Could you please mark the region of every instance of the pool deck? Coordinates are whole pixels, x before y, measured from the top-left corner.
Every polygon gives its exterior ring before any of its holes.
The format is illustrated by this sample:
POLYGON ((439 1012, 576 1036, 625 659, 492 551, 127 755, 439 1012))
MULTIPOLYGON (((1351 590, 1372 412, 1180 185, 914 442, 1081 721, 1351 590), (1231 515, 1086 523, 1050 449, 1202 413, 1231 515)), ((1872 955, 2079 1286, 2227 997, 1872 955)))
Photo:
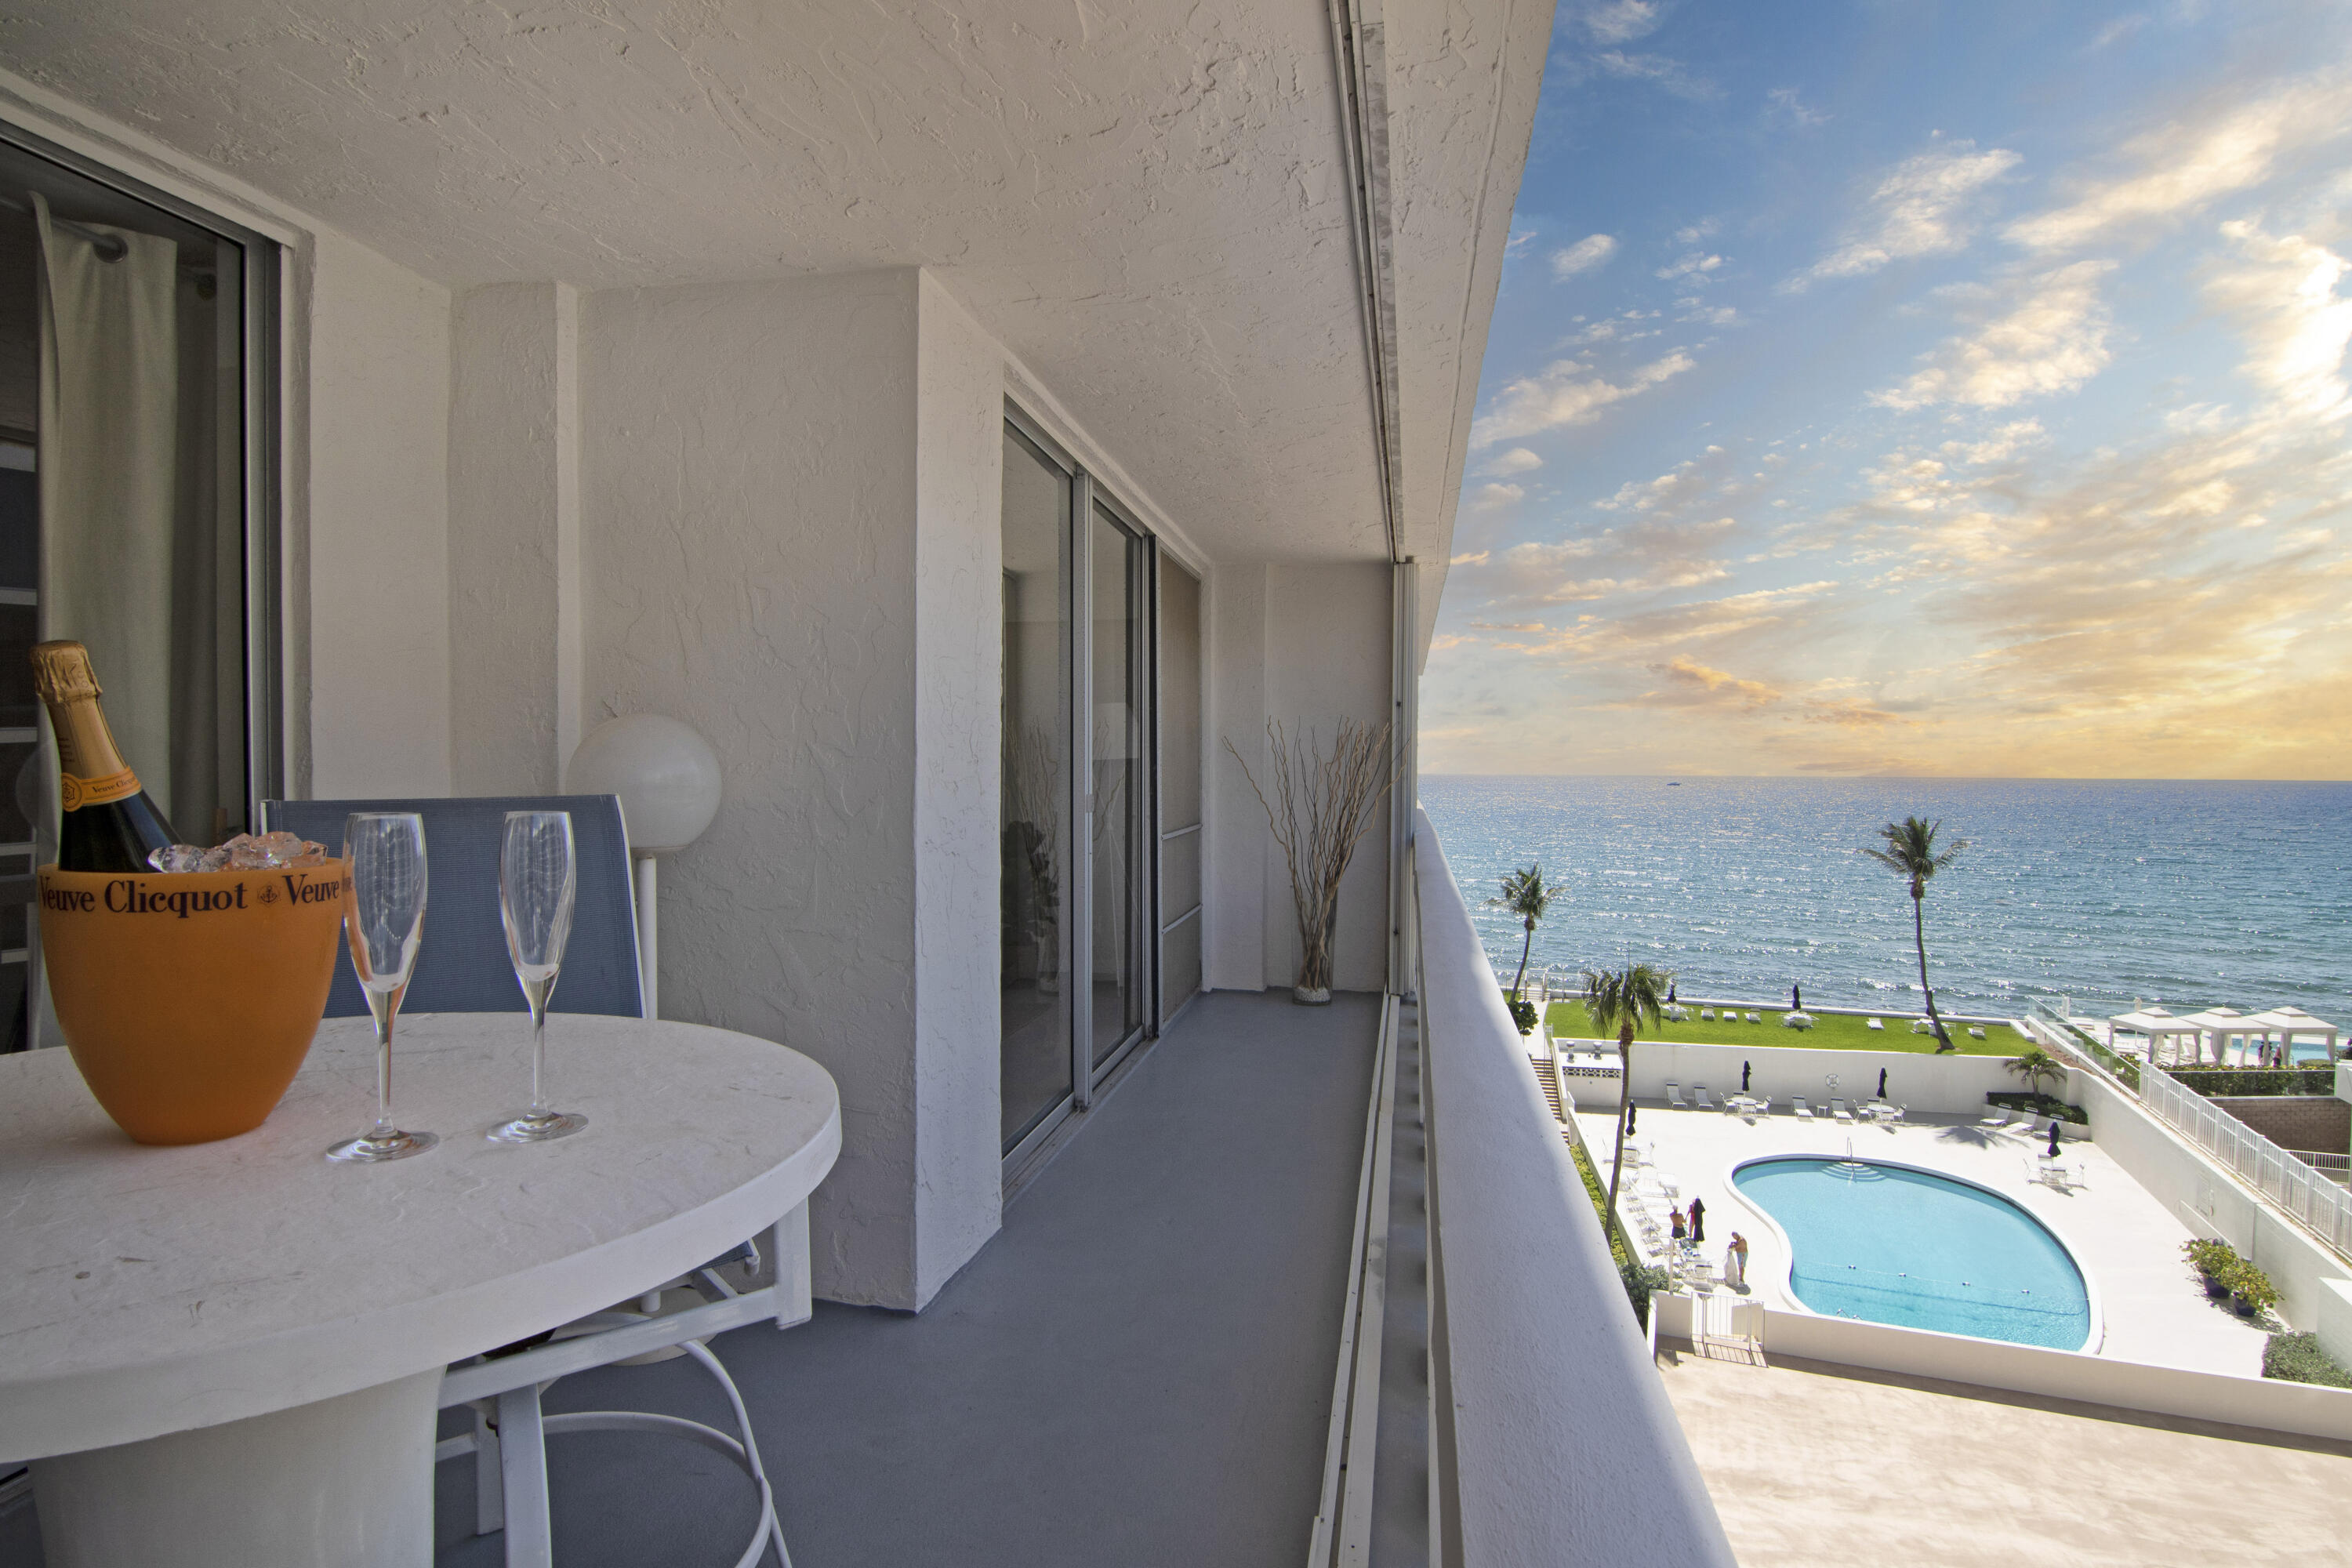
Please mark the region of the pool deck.
MULTIPOLYGON (((2079 1186, 2063 1194, 2027 1179, 2042 1142, 1979 1131, 1971 1118, 1927 1117, 1894 1129, 1798 1119, 1780 1109, 1753 1122, 1717 1111, 1681 1110, 1642 1100, 1634 1141, 1654 1149, 1661 1174, 1678 1183, 1681 1204, 1697 1194, 1706 1205, 1706 1256, 1718 1265, 1734 1230, 1749 1241, 1748 1290, 1772 1306, 1803 1310, 1785 1293, 1785 1257, 1772 1230, 1729 1184, 1729 1171, 1737 1162, 1766 1155, 1803 1154, 1844 1158, 1849 1140, 1855 1157, 1887 1159, 1968 1179, 2011 1198, 2045 1223, 2063 1240, 2095 1284, 2104 1331, 2095 1352, 2124 1361, 2258 1376, 2266 1334, 2206 1298, 2179 1252, 2190 1233, 2093 1142, 2068 1142, 2063 1152, 2080 1169, 2079 1186)), ((1613 1114, 1580 1109, 1578 1125, 1605 1184, 1613 1146, 1613 1114)))
POLYGON ((1733 1364, 1664 1345, 1658 1370, 1743 1568, 1871 1568, 1911 1563, 1946 1568, 2017 1568, 2022 1564, 2102 1568, 2203 1563, 2312 1565, 2344 1563, 2352 1535, 2352 1444, 2324 1442, 1777 1358, 1768 1366, 1733 1364))

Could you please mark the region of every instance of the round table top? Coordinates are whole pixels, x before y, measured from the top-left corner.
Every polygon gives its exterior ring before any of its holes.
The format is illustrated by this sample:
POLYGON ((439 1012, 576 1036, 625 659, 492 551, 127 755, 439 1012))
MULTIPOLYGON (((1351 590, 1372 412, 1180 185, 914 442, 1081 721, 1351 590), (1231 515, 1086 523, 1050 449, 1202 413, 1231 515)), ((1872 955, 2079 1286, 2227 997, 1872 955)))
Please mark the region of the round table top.
POLYGON ((584 1131, 542 1145, 494 1144, 484 1134, 529 1099, 529 1023, 521 1013, 403 1016, 394 1040, 394 1121, 442 1137, 427 1153, 376 1166, 330 1163, 325 1149, 362 1131, 374 1113, 375 1034, 367 1019, 327 1019, 289 1091, 262 1127, 232 1140, 172 1148, 136 1145, 101 1111, 63 1048, 0 1057, 0 1461, 26 1461, 258 1415, 367 1388, 510 1343, 645 1291, 708 1260, 789 1214, 828 1173, 840 1149, 839 1097, 828 1073, 800 1053, 746 1035, 683 1024, 556 1013, 546 1026, 547 1079, 556 1106, 589 1116, 584 1131))

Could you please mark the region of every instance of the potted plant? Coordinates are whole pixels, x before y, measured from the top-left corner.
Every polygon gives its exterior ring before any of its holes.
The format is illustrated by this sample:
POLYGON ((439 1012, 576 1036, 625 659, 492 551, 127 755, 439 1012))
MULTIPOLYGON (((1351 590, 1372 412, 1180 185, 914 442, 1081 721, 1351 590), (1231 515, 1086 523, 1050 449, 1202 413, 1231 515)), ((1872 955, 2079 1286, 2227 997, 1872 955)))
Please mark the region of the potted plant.
POLYGON ((2184 1244, 2183 1250, 2189 1260, 2198 1271, 2209 1298, 2219 1300, 2231 1294, 2230 1272, 2239 1260, 2233 1249, 2226 1242, 2216 1239, 2197 1238, 2184 1244))
POLYGON ((2247 1260, 2241 1258, 2235 1261, 2226 1277, 2235 1309, 2242 1317, 2254 1318, 2276 1304, 2279 1293, 2265 1273, 2247 1260))

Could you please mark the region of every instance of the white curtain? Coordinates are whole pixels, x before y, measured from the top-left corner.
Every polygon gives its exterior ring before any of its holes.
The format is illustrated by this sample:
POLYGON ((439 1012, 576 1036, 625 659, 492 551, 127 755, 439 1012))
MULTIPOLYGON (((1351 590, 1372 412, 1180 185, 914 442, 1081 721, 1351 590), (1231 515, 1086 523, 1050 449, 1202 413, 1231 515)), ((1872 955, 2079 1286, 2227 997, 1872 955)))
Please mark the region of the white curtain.
MULTIPOLYGON (((43 196, 31 195, 40 241, 38 472, 41 531, 40 629, 45 638, 74 638, 89 646, 114 733, 128 761, 160 804, 172 800, 174 524, 186 487, 180 459, 181 348, 177 318, 177 244, 167 238, 120 228, 82 226, 70 234, 54 225, 43 196), (93 234, 112 235, 125 248, 115 260, 100 258, 93 234)), ((58 829, 55 746, 44 715, 32 792, 18 790, 35 830, 35 865, 55 860, 58 829)), ((63 1043, 44 979, 36 939, 32 962, 31 1047, 63 1043)))
MULTIPOLYGON (((126 229, 81 225, 69 233, 52 222, 45 200, 33 195, 42 253, 38 465, 42 541, 41 622, 44 637, 78 639, 89 647, 110 722, 125 757, 152 797, 168 810, 173 800, 173 564, 183 482, 179 452, 181 369, 174 240, 126 229), (111 236, 126 248, 117 259, 104 259, 88 233, 111 236)), ((183 825, 184 831, 203 835, 206 823, 183 825)))

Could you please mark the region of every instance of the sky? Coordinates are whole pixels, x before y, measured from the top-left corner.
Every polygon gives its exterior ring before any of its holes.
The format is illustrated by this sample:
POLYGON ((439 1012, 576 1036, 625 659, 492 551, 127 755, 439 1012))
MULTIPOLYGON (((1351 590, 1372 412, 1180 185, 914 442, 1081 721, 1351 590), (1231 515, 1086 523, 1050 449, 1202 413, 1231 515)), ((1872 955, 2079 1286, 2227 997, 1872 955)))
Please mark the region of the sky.
POLYGON ((2319 778, 2352 777, 2352 5, 2336 3, 2011 4, 2011 0, 1561 0, 1482 374, 1452 559, 1423 686, 1422 765, 1429 773, 1830 774, 2319 778))

